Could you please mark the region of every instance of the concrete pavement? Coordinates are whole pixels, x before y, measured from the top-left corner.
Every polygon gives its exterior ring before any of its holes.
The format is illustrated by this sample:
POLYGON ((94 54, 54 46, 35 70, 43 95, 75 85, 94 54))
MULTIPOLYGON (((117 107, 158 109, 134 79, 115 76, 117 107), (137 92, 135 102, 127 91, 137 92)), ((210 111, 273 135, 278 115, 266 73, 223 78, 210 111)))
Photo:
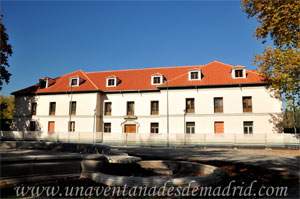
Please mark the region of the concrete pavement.
POLYGON ((191 161, 220 161, 236 163, 241 163, 249 165, 262 167, 275 170, 288 172, 286 173, 296 176, 300 179, 300 150, 252 150, 240 149, 236 150, 226 149, 210 149, 188 148, 154 148, 132 147, 114 147, 131 155, 141 157, 156 159, 184 160, 191 161))

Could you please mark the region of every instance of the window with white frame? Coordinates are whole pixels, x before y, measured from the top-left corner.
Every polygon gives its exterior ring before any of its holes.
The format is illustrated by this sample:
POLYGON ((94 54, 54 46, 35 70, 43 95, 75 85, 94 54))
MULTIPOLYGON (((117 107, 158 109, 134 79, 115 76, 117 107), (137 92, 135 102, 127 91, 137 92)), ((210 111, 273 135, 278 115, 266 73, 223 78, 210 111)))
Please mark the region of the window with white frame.
POLYGON ((104 133, 111 133, 111 123, 104 123, 104 133))
POLYGON ((231 74, 233 79, 247 78, 246 77, 246 69, 242 68, 237 68, 232 70, 232 74, 231 74))
POLYGON ((201 71, 199 70, 193 70, 189 71, 189 79, 190 81, 195 80, 201 80, 201 71))
POLYGON ((150 128, 151 133, 153 133, 158 134, 159 132, 159 123, 151 123, 150 128))
POLYGON ((161 75, 153 75, 151 80, 151 84, 154 85, 158 85, 163 83, 163 76, 161 75))
POLYGON ((73 77, 75 78, 70 78, 70 83, 68 84, 72 87, 77 86, 79 86, 79 77, 73 77))
POLYGON ((253 134, 253 121, 245 121, 243 127, 244 125, 244 134, 253 134))
POLYGON ((114 77, 110 78, 107 78, 106 81, 106 86, 109 87, 115 87, 117 84, 117 79, 114 77))
POLYGON ((195 134, 195 122, 186 122, 186 133, 189 134, 195 134))

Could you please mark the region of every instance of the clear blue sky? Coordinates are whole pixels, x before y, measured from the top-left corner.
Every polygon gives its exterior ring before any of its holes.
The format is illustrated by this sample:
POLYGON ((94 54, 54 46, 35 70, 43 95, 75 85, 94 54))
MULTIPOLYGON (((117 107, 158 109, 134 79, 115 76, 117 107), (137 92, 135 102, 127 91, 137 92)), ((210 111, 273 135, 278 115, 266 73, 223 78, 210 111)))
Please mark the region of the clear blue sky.
POLYGON ((41 77, 57 77, 70 72, 81 69, 86 72, 96 71, 173 66, 194 65, 203 65, 215 60, 234 65, 245 65, 249 69, 257 68, 252 63, 253 55, 262 52, 265 45, 253 38, 254 27, 258 24, 254 19, 247 19, 246 14, 242 12, 240 1, 234 1, 109 1, 54 1, 50 2, 44 1, 1 1, 1 9, 4 16, 3 22, 6 26, 13 49, 13 55, 9 60, 12 76, 9 84, 3 87, 2 94, 7 95, 16 90, 35 84, 41 77))

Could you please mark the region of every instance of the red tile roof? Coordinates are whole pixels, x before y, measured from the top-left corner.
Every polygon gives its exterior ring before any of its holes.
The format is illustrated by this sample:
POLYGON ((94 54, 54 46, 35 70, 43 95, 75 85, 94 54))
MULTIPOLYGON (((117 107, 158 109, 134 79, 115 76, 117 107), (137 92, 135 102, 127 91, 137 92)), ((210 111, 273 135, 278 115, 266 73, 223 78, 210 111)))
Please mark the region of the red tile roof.
POLYGON ((157 90, 162 87, 166 87, 166 82, 160 85, 151 85, 151 76, 158 73, 163 75, 165 79, 168 78, 168 87, 185 86, 202 86, 242 84, 255 84, 264 83, 263 77, 258 74, 257 71, 253 71, 247 70, 247 77, 242 79, 233 79, 231 76, 231 70, 236 67, 216 61, 214 61, 206 65, 192 66, 169 67, 163 68, 139 69, 129 70, 111 71, 89 72, 84 73, 84 72, 80 70, 62 76, 55 79, 55 83, 48 88, 40 89, 39 84, 11 93, 15 95, 21 94, 40 93, 65 92, 71 91, 69 84, 70 77, 79 77, 85 81, 78 86, 72 87, 72 91, 101 91, 105 92, 118 91, 155 90, 157 90), (201 69, 202 79, 200 80, 188 81, 188 71, 197 69, 201 69), (110 77, 117 77, 119 81, 117 87, 106 87, 106 78, 110 77))

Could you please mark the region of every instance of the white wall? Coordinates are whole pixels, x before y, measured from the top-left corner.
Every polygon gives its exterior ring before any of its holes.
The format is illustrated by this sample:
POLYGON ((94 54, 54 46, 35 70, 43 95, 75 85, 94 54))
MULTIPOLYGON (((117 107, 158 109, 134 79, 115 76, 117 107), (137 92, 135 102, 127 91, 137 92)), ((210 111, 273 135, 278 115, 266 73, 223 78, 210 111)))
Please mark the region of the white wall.
MULTIPOLYGON (((196 89, 174 90, 169 90, 169 133, 184 133, 184 113, 186 98, 195 98, 195 113, 186 114, 186 122, 193 121, 196 127, 196 133, 214 133, 214 121, 224 121, 225 133, 232 133, 243 134, 243 121, 253 121, 254 125, 254 133, 271 133, 277 131, 271 121, 271 115, 276 115, 281 113, 281 104, 280 100, 273 98, 265 87, 240 87, 235 88, 216 88, 196 89), (243 96, 252 96, 252 113, 243 113, 242 100, 243 96), (214 97, 223 97, 223 101, 224 113, 214 113, 214 108, 213 101, 214 97)), ((121 124, 125 121, 124 117, 126 114, 126 105, 127 101, 135 101, 135 114, 137 117, 137 121, 140 125, 138 129, 138 133, 150 133, 150 122, 159 122, 159 129, 160 133, 167 133, 167 90, 162 90, 161 92, 143 93, 132 93, 102 94, 105 102, 112 102, 112 116, 103 116, 103 122, 110 122, 112 125, 112 133, 117 132, 122 132, 122 128, 121 124), (154 116, 150 115, 150 101, 159 101, 159 116, 154 116)))
MULTIPOLYGON (((192 121, 195 122, 196 134, 214 134, 214 121, 224 121, 225 133, 243 134, 243 121, 253 121, 254 125, 254 134, 258 134, 278 132, 274 125, 270 122, 272 114, 276 115, 281 113, 281 102, 271 96, 265 87, 238 87, 234 88, 217 88, 169 90, 169 133, 184 133, 184 111, 186 102, 186 98, 195 98, 195 113, 186 115, 186 122, 192 121), (252 96, 252 113, 243 113, 242 100, 243 96, 252 96), (223 101, 224 113, 214 113, 214 108, 213 101, 214 97, 223 97, 223 101)), ((135 101, 135 114, 138 118, 133 121, 138 122, 137 133, 150 133, 150 122, 159 122, 159 131, 162 135, 167 133, 167 91, 163 90, 160 92, 120 93, 96 93, 72 94, 72 101, 77 101, 76 114, 71 116, 71 120, 75 121, 76 131, 81 132, 92 132, 94 129, 94 109, 97 108, 96 127, 96 131, 103 131, 103 123, 108 122, 112 124, 112 133, 118 133, 123 132, 122 125, 125 121, 127 101, 135 101), (159 115, 150 115, 151 101, 159 101, 159 115), (105 102, 112 102, 112 116, 106 116, 103 115, 105 102)), ((57 94, 55 95, 40 95, 33 97, 28 97, 16 96, 16 117, 15 121, 18 121, 15 130, 24 130, 29 124, 29 120, 37 120, 40 127, 38 130, 44 131, 48 131, 48 121, 55 121, 55 131, 59 131, 64 132, 68 131, 69 111, 70 94, 57 94), (31 105, 31 101, 37 101, 37 115, 31 117, 30 113, 31 105), (56 112, 55 116, 49 116, 49 106, 50 102, 56 102, 56 112)))
MULTIPOLYGON (((72 97, 72 101, 76 101, 76 115, 71 115, 71 121, 75 121, 75 130, 79 132, 92 132, 94 127, 94 110, 96 106, 98 94, 94 93, 86 93, 84 94, 67 94, 45 95, 38 95, 30 98, 22 96, 16 96, 16 100, 15 121, 18 119, 24 121, 19 123, 16 128, 18 130, 27 130, 29 129, 24 129, 24 125, 20 125, 20 123, 26 123, 28 127, 30 121, 36 121, 39 128, 36 130, 47 131, 48 129, 48 121, 55 121, 55 131, 59 131, 64 132, 68 131, 68 122, 70 121, 69 108, 69 104, 72 97), (50 102, 56 102, 56 108, 55 115, 49 115, 49 110, 50 102), (36 115, 31 116, 31 105, 32 101, 37 103, 37 108, 36 115), (19 117, 24 114, 25 116, 19 117)), ((98 109, 98 117, 100 111, 98 109)))

